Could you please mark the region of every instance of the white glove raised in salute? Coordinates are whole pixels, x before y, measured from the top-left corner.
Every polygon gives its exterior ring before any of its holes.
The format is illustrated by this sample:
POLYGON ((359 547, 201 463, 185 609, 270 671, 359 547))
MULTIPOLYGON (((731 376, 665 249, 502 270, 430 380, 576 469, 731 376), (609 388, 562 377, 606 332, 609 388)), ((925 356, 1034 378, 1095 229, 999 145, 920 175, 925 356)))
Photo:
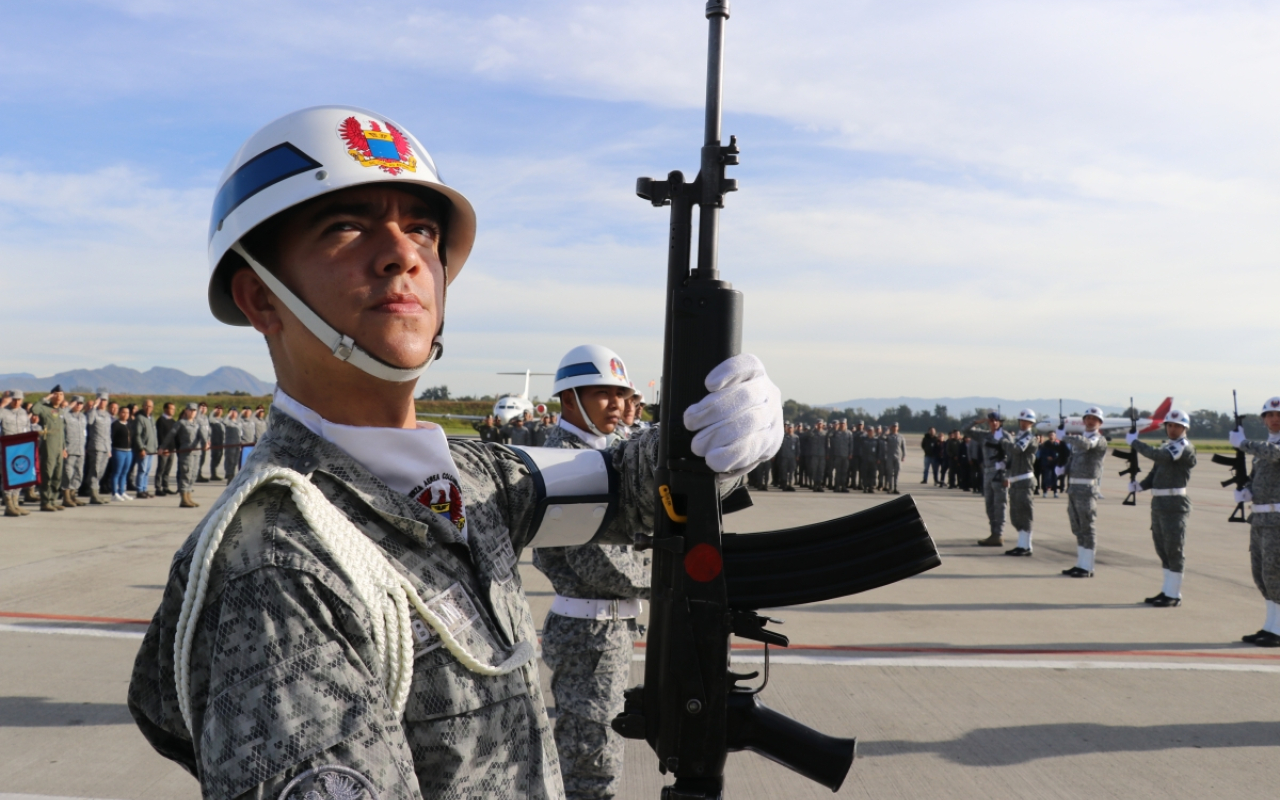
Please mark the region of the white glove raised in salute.
POLYGON ((1125 440, 1128 445, 1133 445, 1135 441, 1137 441, 1139 437, 1138 433, 1134 432, 1126 433, 1125 440))
POLYGON ((1229 442, 1232 447, 1239 448, 1242 443, 1246 440, 1246 436, 1242 427, 1238 427, 1229 433, 1229 442))
POLYGON ((706 378, 705 385, 710 394, 686 410, 683 419, 686 428, 696 432, 691 445, 694 454, 703 457, 710 468, 726 479, 739 477, 776 454, 781 444, 784 432, 781 392, 767 377, 763 363, 755 355, 739 354, 719 364, 706 378))
POLYGON ((1065 427, 1059 427, 1055 432, 1059 440, 1064 440, 1067 434, 1065 427))

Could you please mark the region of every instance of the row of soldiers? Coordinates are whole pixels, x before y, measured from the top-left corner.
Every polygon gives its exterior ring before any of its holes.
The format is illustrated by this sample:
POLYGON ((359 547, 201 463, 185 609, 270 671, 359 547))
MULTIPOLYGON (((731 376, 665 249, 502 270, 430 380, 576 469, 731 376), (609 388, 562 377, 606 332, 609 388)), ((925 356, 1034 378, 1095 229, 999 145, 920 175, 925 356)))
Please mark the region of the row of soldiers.
POLYGON ((7 390, 0 400, 0 435, 39 432, 39 484, 23 498, 17 489, 5 493, 5 516, 22 516, 29 513, 19 505, 23 499, 40 504, 40 510, 52 512, 82 505, 104 505, 111 502, 101 495, 112 493, 116 499, 133 499, 123 495, 125 477, 136 498, 180 494, 180 507, 198 507, 191 495, 196 482, 219 480, 218 467, 225 462, 224 477, 230 482, 240 464, 242 451, 257 442, 267 428, 265 407, 225 410, 217 404, 211 414, 206 403, 189 403, 179 417, 174 403, 165 403, 159 416, 153 418, 153 400, 122 406, 103 391, 91 401, 80 395, 68 397, 59 385, 37 403, 27 404, 20 390, 7 390), (119 493, 108 488, 120 469, 124 471, 119 493), (151 464, 155 462, 155 494, 150 493, 151 464), (171 477, 177 466, 177 491, 172 490, 171 477))
POLYGON ((762 464, 750 474, 749 485, 758 490, 766 490, 771 482, 785 491, 794 491, 797 484, 818 493, 829 489, 842 493, 858 490, 869 494, 877 490, 899 495, 898 482, 901 466, 906 457, 906 444, 896 423, 889 426, 869 426, 860 420, 852 429, 846 419, 834 419, 830 425, 820 420, 810 427, 802 423, 786 424, 782 445, 773 460, 762 464))

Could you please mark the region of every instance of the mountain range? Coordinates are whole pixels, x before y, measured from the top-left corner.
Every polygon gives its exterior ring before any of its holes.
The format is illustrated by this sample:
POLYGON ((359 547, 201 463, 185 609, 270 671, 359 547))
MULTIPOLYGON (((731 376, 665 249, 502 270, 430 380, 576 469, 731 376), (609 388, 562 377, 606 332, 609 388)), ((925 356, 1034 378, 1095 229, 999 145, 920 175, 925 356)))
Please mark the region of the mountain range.
MULTIPOLYGON (((1029 408, 1039 413, 1058 414, 1059 398, 1016 399, 971 396, 962 397, 922 398, 918 397, 864 398, 828 403, 822 407, 837 409, 860 408, 871 414, 879 415, 886 409, 907 405, 914 412, 925 410, 932 411, 938 405, 944 405, 950 414, 957 415, 977 409, 992 409, 999 408, 1006 413, 1015 413, 1024 408, 1029 408)), ((1061 401, 1063 412, 1069 415, 1078 414, 1095 403, 1064 397, 1061 401)), ((1127 406, 1097 404, 1107 414, 1121 415, 1127 411, 1127 406)))
POLYGON ((47 393, 54 385, 61 385, 65 391, 102 391, 129 394, 188 395, 206 395, 212 392, 227 393, 241 391, 256 396, 271 394, 275 384, 263 381, 241 369, 227 366, 221 367, 204 376, 193 376, 176 369, 155 367, 144 372, 112 364, 99 369, 79 369, 66 371, 47 377, 38 377, 30 373, 0 374, 0 389, 18 389, 24 392, 47 393))

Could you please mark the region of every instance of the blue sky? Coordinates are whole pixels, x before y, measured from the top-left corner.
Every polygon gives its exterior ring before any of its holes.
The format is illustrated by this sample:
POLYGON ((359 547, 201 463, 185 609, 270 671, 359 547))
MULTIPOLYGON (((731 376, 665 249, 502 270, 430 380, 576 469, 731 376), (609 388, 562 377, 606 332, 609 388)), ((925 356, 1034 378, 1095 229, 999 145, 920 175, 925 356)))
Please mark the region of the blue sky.
MULTIPOLYGON (((738 2, 728 29, 725 132, 738 134, 743 150, 740 186, 722 216, 722 270, 746 295, 745 348, 762 356, 785 395, 809 402, 896 395, 1078 396, 1109 403, 1173 394, 1186 407, 1225 407, 1233 386, 1251 406, 1280 391, 1272 357, 1272 314, 1264 296, 1276 283, 1280 107, 1269 100, 1280 80, 1280 6, 1246 2, 738 2)), ((658 376, 666 215, 632 196, 635 177, 697 168, 706 31, 699 0, 660 0, 623 6, 588 2, 468 3, 57 1, 12 6, 0 31, 0 105, 10 144, 0 155, 0 312, 21 330, 0 369, 45 374, 72 367, 164 365, 199 374, 228 363, 271 378, 261 338, 214 323, 204 303, 206 214, 221 170, 242 141, 265 122, 299 107, 337 101, 373 108, 405 124, 429 148, 445 179, 471 197, 479 216, 478 247, 450 298, 447 357, 423 379, 461 393, 509 389, 495 371, 552 369, 563 351, 587 341, 617 348, 642 384, 658 376)))

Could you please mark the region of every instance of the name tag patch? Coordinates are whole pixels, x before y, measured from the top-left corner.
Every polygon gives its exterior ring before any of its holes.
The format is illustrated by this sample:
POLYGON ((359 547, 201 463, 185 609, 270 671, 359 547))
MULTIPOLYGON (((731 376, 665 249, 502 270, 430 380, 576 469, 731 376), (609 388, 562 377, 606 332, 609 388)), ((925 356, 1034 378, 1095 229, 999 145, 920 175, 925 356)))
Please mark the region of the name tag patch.
MULTIPOLYGON (((456 583, 424 604, 443 621, 447 630, 455 637, 479 618, 479 613, 460 583, 456 583)), ((433 629, 420 616, 414 615, 411 620, 411 627, 415 640, 415 659, 441 646, 442 641, 433 629)))

